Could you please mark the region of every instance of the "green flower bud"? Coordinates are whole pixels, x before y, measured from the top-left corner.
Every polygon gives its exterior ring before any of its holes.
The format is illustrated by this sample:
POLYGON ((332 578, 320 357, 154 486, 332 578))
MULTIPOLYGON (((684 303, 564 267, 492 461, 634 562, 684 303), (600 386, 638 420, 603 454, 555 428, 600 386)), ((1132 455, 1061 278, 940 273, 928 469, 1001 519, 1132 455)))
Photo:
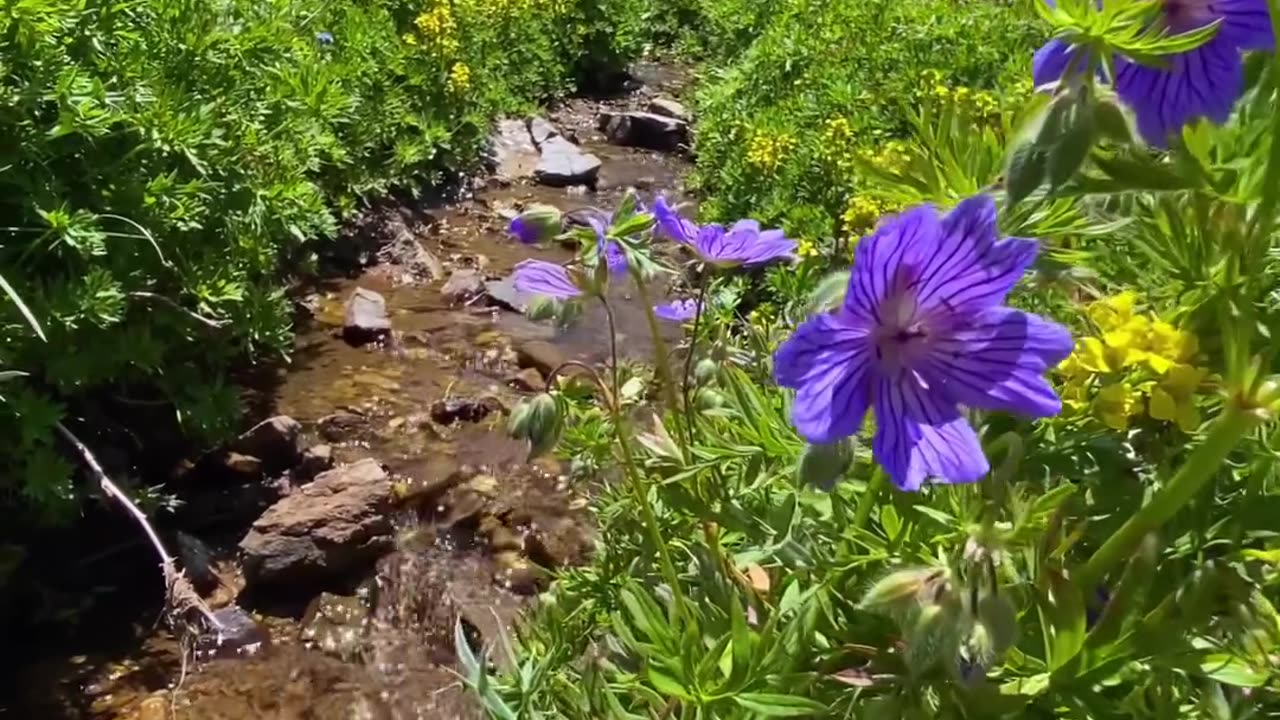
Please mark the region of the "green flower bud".
POLYGON ((718 377, 720 370, 720 365, 710 358, 704 358, 698 361, 694 368, 693 374, 697 384, 702 385, 708 384, 718 377))
POLYGON ((703 388, 697 391, 696 399, 697 407, 702 411, 717 409, 723 407, 726 403, 725 397, 718 391, 708 388, 703 388))
POLYGON ((1012 604, 1004 595, 988 594, 980 599, 976 611, 979 623, 985 629, 994 656, 1000 656, 1016 643, 1018 634, 1016 611, 1012 604))
POLYGON ((529 440, 530 446, 529 458, 535 458, 548 452, 554 448, 562 433, 564 412, 559 398, 549 393, 544 392, 520 405, 513 411, 508 424, 509 431, 514 438, 529 440))
POLYGON ((904 569, 890 574, 873 585, 862 598, 860 605, 863 609, 898 611, 909 609, 923 598, 927 598, 938 589, 939 583, 946 584, 949 573, 945 568, 925 568, 904 569))
POLYGON ((847 270, 833 273, 824 278, 810 294, 807 309, 809 315, 828 312, 835 309, 843 303, 846 294, 851 272, 847 270))
POLYGON ((535 244, 550 240, 561 233, 563 219, 559 210, 552 206, 539 204, 530 207, 513 219, 509 227, 510 232, 519 240, 527 244, 535 244))
POLYGON ((839 479, 845 475, 853 461, 853 443, 851 438, 845 438, 833 443, 809 445, 801 456, 798 467, 798 479, 801 484, 814 486, 825 491, 830 491, 839 479))

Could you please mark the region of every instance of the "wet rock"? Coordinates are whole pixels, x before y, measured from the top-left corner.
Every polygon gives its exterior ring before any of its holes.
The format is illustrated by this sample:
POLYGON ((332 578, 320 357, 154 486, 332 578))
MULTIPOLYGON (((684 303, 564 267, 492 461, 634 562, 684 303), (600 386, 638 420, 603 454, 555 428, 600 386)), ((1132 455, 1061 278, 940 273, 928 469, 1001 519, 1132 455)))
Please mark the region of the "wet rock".
POLYGON ((538 161, 538 151, 533 142, 527 123, 521 120, 507 119, 499 121, 490 141, 488 156, 492 170, 497 178, 507 181, 512 181, 532 177, 538 161))
POLYGON ((310 447, 304 452, 302 458, 293 473, 293 479, 299 482, 306 482, 311 480, 319 474, 333 468, 334 460, 331 446, 323 444, 310 447))
POLYGON ((263 472, 272 474, 280 472, 293 466, 299 461, 301 453, 299 441, 302 426, 291 417, 281 415, 270 418, 256 425, 228 445, 231 452, 261 460, 263 472))
POLYGON ((196 642, 195 651, 196 657, 203 661, 221 659, 249 657, 257 654, 271 643, 268 631, 243 609, 235 605, 231 605, 213 612, 214 617, 221 625, 217 631, 200 637, 196 642))
POLYGON ((230 475, 243 481, 258 481, 264 478, 264 464, 262 460, 256 457, 231 451, 219 454, 217 461, 220 467, 230 475))
POLYGON ((513 278, 509 276, 500 280, 490 281, 485 284, 485 292, 491 305, 516 312, 521 313, 525 312, 534 296, 516 289, 513 278))
POLYGON ((317 424, 320 435, 328 442, 342 442, 350 439, 361 432, 367 426, 367 419, 362 415, 346 412, 340 412, 322 417, 317 424))
POLYGON ((600 222, 607 226, 610 222, 610 214, 598 208, 592 207, 572 209, 564 214, 562 222, 564 230, 569 230, 580 227, 591 227, 592 221, 600 222))
POLYGON ((179 562, 183 571, 199 594, 205 596, 212 592, 221 583, 213 567, 213 554, 210 548, 198 538, 182 531, 177 531, 174 538, 179 562))
POLYGON ((499 569, 495 574, 495 583, 519 595, 535 595, 548 585, 546 575, 518 553, 511 551, 497 552, 494 557, 499 569))
POLYGON ((691 121, 691 116, 685 106, 679 102, 668 98, 658 97, 650 101, 647 108, 650 113, 672 118, 687 123, 691 121))
POLYGON ((162 693, 146 698, 140 705, 137 716, 137 720, 171 720, 172 717, 170 712, 173 702, 171 698, 165 697, 162 693))
POLYGON ((534 145, 541 149, 550 140, 561 136, 559 129, 545 118, 535 116, 528 119, 528 133, 534 145))
POLYGON ((445 277, 444 266, 435 255, 422 246, 416 234, 411 230, 400 212, 391 212, 387 220, 387 229, 391 236, 391 240, 379 249, 377 257, 382 262, 397 266, 408 272, 412 279, 425 280, 439 280, 445 277))
POLYGON ((360 597, 323 593, 310 603, 301 622, 300 637, 304 643, 334 657, 349 662, 358 659, 363 652, 370 612, 367 600, 360 597))
POLYGON ((535 563, 549 569, 558 569, 580 565, 589 557, 592 547, 591 541, 574 522, 566 518, 543 518, 532 524, 524 527, 524 553, 535 563))
POLYGON ((540 392, 545 389, 545 382, 542 373, 537 368, 529 367, 518 372, 508 379, 508 384, 518 390, 526 392, 540 392))
POLYGON ((533 340, 521 343, 517 348, 517 360, 520 367, 536 369, 544 379, 570 359, 559 347, 547 341, 533 340))
POLYGON ((385 299, 377 292, 363 288, 357 288, 346 302, 343 329, 343 338, 353 345, 359 345, 385 338, 391 332, 391 322, 388 315, 385 299))
POLYGON ((342 578, 370 564, 394 546, 394 534, 389 515, 394 503, 393 483, 378 461, 367 459, 322 473, 312 482, 274 504, 256 521, 239 545, 244 554, 243 565, 247 582, 263 584, 309 583, 342 578))
POLYGON ((437 401, 431 405, 430 412, 432 420, 443 425, 451 425, 459 421, 475 423, 482 420, 495 412, 503 409, 500 401, 492 397, 485 397, 480 399, 453 398, 437 401))
POLYGON ((661 151, 675 151, 688 144, 689 132, 688 123, 675 118, 648 112, 625 112, 621 113, 603 112, 598 119, 598 127, 613 144, 638 147, 661 151))
POLYGON ((442 293, 445 297, 454 302, 465 302, 473 299, 485 293, 485 281, 482 275, 477 269, 463 268, 454 271, 442 289, 442 293))
POLYGON ((592 186, 596 184, 602 163, 598 157, 586 152, 568 140, 558 136, 549 139, 542 145, 539 162, 535 172, 535 178, 542 184, 557 187, 580 185, 592 186))

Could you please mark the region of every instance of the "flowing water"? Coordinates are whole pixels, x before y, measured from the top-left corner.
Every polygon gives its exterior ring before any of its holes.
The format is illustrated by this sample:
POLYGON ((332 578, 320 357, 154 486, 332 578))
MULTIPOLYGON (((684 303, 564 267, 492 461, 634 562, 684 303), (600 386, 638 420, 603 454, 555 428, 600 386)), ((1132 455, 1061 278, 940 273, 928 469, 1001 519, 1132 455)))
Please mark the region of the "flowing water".
MULTIPOLYGON (((530 389, 513 380, 524 366, 546 366, 569 358, 599 365, 609 357, 609 328, 602 311, 592 308, 562 331, 485 302, 455 303, 442 293, 443 279, 409 281, 393 267, 375 265, 355 277, 322 280, 299 291, 310 313, 300 324, 292 360, 286 367, 251 372, 245 401, 261 414, 284 414, 299 420, 311 442, 328 442, 338 465, 374 457, 392 473, 399 498, 396 548, 365 575, 320 598, 241 593, 238 599, 262 626, 256 654, 205 653, 192 663, 171 634, 142 620, 120 641, 85 637, 79 647, 24 648, 16 701, 0 705, 0 717, 78 720, 353 719, 387 720, 471 718, 479 714, 454 674, 453 631, 458 619, 479 642, 495 643, 548 580, 542 568, 572 565, 588 557, 594 538, 586 488, 574 487, 554 461, 526 462, 524 446, 503 435, 504 412, 440 423, 445 404, 510 408, 530 389), (354 347, 340 339, 344 301, 359 286, 385 296, 395 332, 387 343, 354 347)), ((422 221, 410 226, 420 244, 449 269, 474 267, 493 280, 505 277, 517 261, 530 257, 564 261, 568 250, 519 246, 504 230, 513 209, 537 201, 567 210, 591 206, 609 211, 630 187, 647 200, 659 191, 678 198, 686 161, 678 156, 611 146, 595 131, 596 113, 605 107, 638 105, 650 93, 679 95, 683 74, 655 65, 642 72, 646 93, 607 101, 573 99, 547 117, 604 161, 597 191, 490 182, 468 198, 444 205, 397 208, 422 221)), ((644 311, 628 286, 614 289, 620 354, 641 359, 652 351, 644 311)), ((213 593, 219 605, 231 602, 243 585, 233 554, 244 525, 218 531, 211 515, 203 538, 213 544, 222 586, 213 593)), ((158 590, 159 580, 151 577, 143 590, 158 590)))

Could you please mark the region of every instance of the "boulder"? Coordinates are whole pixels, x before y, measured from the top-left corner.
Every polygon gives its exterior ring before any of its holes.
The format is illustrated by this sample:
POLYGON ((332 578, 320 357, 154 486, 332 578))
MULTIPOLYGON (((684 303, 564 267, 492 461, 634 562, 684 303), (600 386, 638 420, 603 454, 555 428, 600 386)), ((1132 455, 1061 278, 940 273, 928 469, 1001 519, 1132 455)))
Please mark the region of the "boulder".
MULTIPOLYGON (((281 415, 270 418, 256 425, 229 444, 228 449, 230 453, 257 459, 261 462, 260 472, 271 474, 279 473, 294 466, 300 460, 301 452, 299 441, 301 426, 299 422, 290 417, 281 415)), ((239 467, 246 470, 246 465, 242 462, 239 467)))
POLYGON ((359 345, 385 338, 391 332, 391 322, 388 314, 385 300, 381 294, 364 288, 357 288, 347 301, 345 308, 343 336, 350 344, 359 345))
POLYGON ((553 138, 561 137, 561 133, 557 127, 544 118, 536 116, 529 118, 527 125, 528 127, 528 133, 534 145, 540 149, 549 141, 553 138))
POLYGON ((473 299, 485 293, 485 281, 479 270, 468 268, 454 270, 442 289, 442 294, 452 302, 465 302, 473 299))
POLYGON ((499 121, 494 132, 490 137, 488 156, 494 175, 502 180, 513 181, 531 177, 537 165, 539 154, 530 134, 528 124, 522 120, 507 119, 499 121))
POLYGON ((390 518, 395 499, 392 481, 380 464, 371 458, 322 473, 315 480, 275 503, 256 521, 240 544, 246 581, 250 584, 304 584, 340 580, 368 567, 394 546, 394 531, 390 518))
POLYGON ((542 144, 540 157, 535 173, 535 178, 542 184, 557 187, 576 185, 595 186, 602 163, 598 157, 584 151, 577 145, 562 137, 557 136, 549 139, 542 144))
POLYGON ((647 108, 650 113, 672 118, 687 123, 691 121, 691 116, 684 105, 672 99, 659 97, 650 101, 647 108))
POLYGON ((675 118, 648 112, 602 112, 598 119, 598 127, 613 144, 638 147, 661 151, 675 151, 687 145, 689 137, 689 128, 688 123, 675 118))
POLYGON ((299 482, 306 482, 311 480, 321 473, 331 469, 334 464, 331 445, 320 444, 311 447, 304 451, 302 458, 292 474, 293 479, 299 482))

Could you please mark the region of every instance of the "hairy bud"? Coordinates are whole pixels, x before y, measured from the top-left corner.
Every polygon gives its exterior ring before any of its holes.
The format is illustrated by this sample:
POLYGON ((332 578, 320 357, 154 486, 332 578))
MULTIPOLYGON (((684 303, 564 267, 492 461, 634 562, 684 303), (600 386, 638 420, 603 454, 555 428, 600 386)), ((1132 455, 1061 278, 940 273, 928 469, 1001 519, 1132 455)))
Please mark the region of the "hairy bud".
POLYGON ((559 234, 562 229, 562 216, 559 210, 549 205, 534 205, 527 209, 511 221, 509 228, 510 232, 520 241, 527 244, 534 244, 549 241, 559 234))
POLYGON ((805 450, 800 459, 798 467, 798 478, 801 484, 817 487, 829 492, 847 472, 853 461, 853 446, 851 438, 844 438, 833 443, 811 444, 805 450))
POLYGON ((514 438, 529 440, 530 446, 530 458, 538 457, 552 450, 558 441, 562 432, 564 414, 561 401, 554 395, 544 392, 520 405, 513 411, 508 424, 509 431, 514 438))

